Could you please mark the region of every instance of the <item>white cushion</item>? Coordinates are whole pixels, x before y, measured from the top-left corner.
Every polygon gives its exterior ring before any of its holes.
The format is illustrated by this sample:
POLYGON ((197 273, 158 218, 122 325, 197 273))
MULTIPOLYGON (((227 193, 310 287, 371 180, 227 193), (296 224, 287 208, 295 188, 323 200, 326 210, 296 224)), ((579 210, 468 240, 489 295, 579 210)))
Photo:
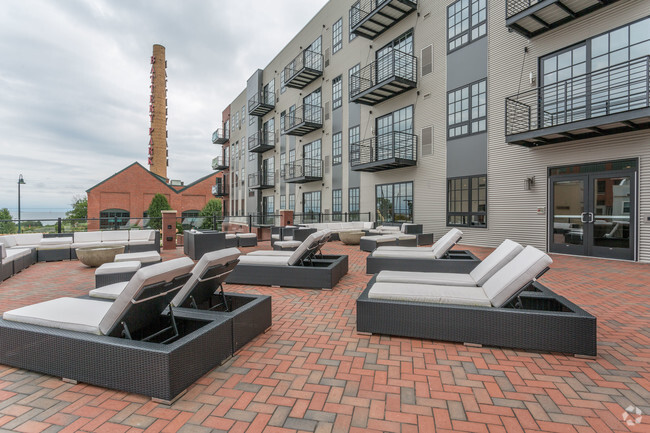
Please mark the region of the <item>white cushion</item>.
POLYGON ((71 245, 69 244, 44 244, 46 245, 41 244, 36 247, 36 249, 40 251, 51 250, 69 250, 71 245))
POLYGON ((303 243, 300 241, 286 240, 284 241, 276 241, 274 245, 278 246, 281 248, 296 248, 298 247, 303 243))
POLYGON ((225 237, 227 239, 236 239, 236 234, 226 234, 225 237))
POLYGON ((190 278, 179 291, 171 302, 172 306, 180 306, 192 291, 200 279, 204 278, 205 273, 209 268, 220 264, 224 265, 235 260, 242 254, 237 248, 228 248, 225 249, 209 252, 203 255, 191 271, 192 275, 190 278))
POLYGON ((12 235, 3 235, 5 236, 0 236, 0 243, 3 243, 7 248, 16 246, 16 241, 14 236, 12 235))
POLYGON ((104 242, 122 244, 127 244, 129 240, 129 232, 124 230, 115 230, 111 231, 101 231, 101 241, 104 242))
POLYGON ((476 281, 468 274, 437 272, 421 272, 393 271, 385 270, 377 273, 376 281, 386 283, 395 283, 426 284, 433 285, 456 286, 477 286, 476 281))
POLYGON ((287 266, 289 260, 292 256, 281 256, 259 255, 246 255, 240 257, 240 264, 262 265, 283 266, 287 266))
POLYGON ((374 283, 367 296, 372 299, 379 299, 396 301, 417 302, 491 307, 490 301, 484 292, 481 287, 467 287, 436 285, 418 284, 374 283))
POLYGON ((136 272, 122 292, 108 310, 99 324, 99 328, 102 334, 107 334, 122 318, 131 304, 132 300, 137 297, 144 287, 153 284, 164 281, 171 281, 173 278, 190 272, 195 263, 188 257, 177 258, 142 268, 136 272))
POLYGON ((140 269, 142 265, 140 261, 123 261, 121 262, 113 262, 105 263, 98 267, 95 272, 95 275, 103 275, 119 273, 131 272, 135 272, 140 269))
POLYGON ((309 249, 314 247, 316 243, 322 239, 326 232, 321 231, 317 231, 309 235, 302 243, 293 253, 289 258, 287 264, 291 266, 297 264, 303 257, 309 249))
POLYGON ((46 245, 65 245, 69 247, 71 245, 73 241, 73 237, 54 237, 50 238, 43 238, 40 243, 41 246, 46 245))
POLYGON ((440 258, 444 256, 462 237, 462 232, 456 228, 452 228, 433 245, 432 248, 435 258, 440 258))
POLYGON ((253 251, 247 254, 247 256, 269 256, 286 257, 290 257, 293 253, 293 251, 270 250, 256 250, 258 251, 253 251))
POLYGON ((257 234, 253 233, 238 233, 235 235, 239 238, 256 238, 257 236, 257 234))
POLYGON ((293 241, 293 236, 286 236, 282 239, 285 241, 293 241))
POLYGON ((280 238, 280 234, 272 234, 271 237, 271 239, 279 240, 280 238))
POLYGON ((401 232, 393 235, 394 236, 398 239, 402 240, 406 240, 417 239, 417 236, 412 234, 408 234, 402 233, 401 232))
POLYGON ((436 258, 432 252, 427 248, 428 251, 424 252, 416 252, 404 250, 403 251, 383 250, 380 251, 378 247, 372 254, 372 257, 400 258, 409 258, 421 260, 424 259, 429 260, 433 260, 436 258))
POLYGON ((102 238, 102 234, 98 230, 93 232, 74 232, 74 243, 95 242, 101 242, 102 238))
POLYGON ((375 235, 363 236, 360 238, 361 240, 376 241, 380 239, 387 239, 394 240, 397 238, 396 237, 392 235, 381 234, 377 234, 375 235))
POLYGON ((552 259, 548 255, 537 249, 531 246, 528 246, 483 284, 483 289, 494 307, 501 307, 520 289, 534 278, 552 263, 552 259))
POLYGON ((71 244, 71 248, 82 248, 99 247, 103 246, 101 242, 97 241, 98 242, 74 242, 71 244))
POLYGON ((32 250, 29 248, 11 248, 7 250, 7 255, 6 259, 13 260, 27 256, 31 254, 32 250))
POLYGON ((128 284, 128 280, 124 282, 119 282, 104 286, 94 289, 89 292, 89 296, 98 298, 114 300, 123 292, 125 288, 128 284))
POLYGON ((0 260, 3 259, 5 259, 7 257, 7 253, 6 248, 4 244, 0 244, 0 260))
POLYGON ((512 240, 506 239, 489 255, 470 272, 470 275, 477 285, 481 286, 492 276, 521 252, 525 248, 512 240))
POLYGON ((114 260, 115 262, 132 261, 138 261, 142 263, 146 263, 159 262, 161 259, 160 254, 156 251, 147 251, 145 252, 127 253, 117 254, 114 260))
POLYGON ((383 252, 394 251, 398 251, 416 253, 423 253, 432 254, 432 250, 431 247, 420 247, 398 246, 379 246, 375 251, 375 252, 379 251, 383 252))
POLYGON ((128 235, 129 237, 129 241, 148 241, 153 242, 155 239, 155 230, 130 230, 128 235))
POLYGON ((64 297, 8 311, 3 314, 3 319, 7 320, 47 327, 101 335, 100 323, 114 303, 84 299, 64 297))
POLYGON ((155 241, 143 240, 129 240, 128 243, 128 245, 152 245, 154 242, 155 241))
POLYGON ((25 245, 34 246, 39 244, 43 238, 42 233, 28 233, 24 234, 18 234, 13 236, 16 242, 16 246, 27 246, 25 245))

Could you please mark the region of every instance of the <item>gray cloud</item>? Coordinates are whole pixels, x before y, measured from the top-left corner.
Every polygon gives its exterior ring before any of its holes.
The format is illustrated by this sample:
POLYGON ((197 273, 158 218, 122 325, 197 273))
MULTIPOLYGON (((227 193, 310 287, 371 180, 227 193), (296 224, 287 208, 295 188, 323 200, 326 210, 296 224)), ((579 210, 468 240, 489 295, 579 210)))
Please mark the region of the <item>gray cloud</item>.
POLYGON ((0 17, 0 177, 0 207, 16 208, 17 177, 21 172, 28 183, 22 189, 22 207, 28 209, 66 208, 73 197, 136 160, 145 166, 148 142, 149 62, 153 43, 166 46, 168 82, 170 177, 190 182, 210 172, 210 161, 217 153, 209 138, 220 121, 223 108, 244 88, 246 80, 255 69, 264 67, 324 4, 327 0, 242 0, 235 2, 195 0, 88 0, 84 1, 10 0, 3 2, 0 17))

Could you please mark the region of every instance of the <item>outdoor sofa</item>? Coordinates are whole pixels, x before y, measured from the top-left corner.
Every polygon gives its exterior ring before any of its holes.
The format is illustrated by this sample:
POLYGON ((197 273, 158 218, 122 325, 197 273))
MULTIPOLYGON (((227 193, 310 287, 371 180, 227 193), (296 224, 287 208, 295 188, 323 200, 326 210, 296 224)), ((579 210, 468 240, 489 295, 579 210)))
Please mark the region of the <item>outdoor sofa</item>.
POLYGON ((357 332, 458 342, 475 345, 499 346, 519 349, 551 351, 590 356, 596 356, 596 318, 564 298, 554 293, 536 281, 548 268, 552 262, 551 257, 529 245, 480 285, 453 285, 446 281, 440 281, 438 275, 432 274, 430 280, 426 280, 426 274, 421 273, 408 277, 408 272, 399 273, 400 282, 394 282, 395 275, 386 275, 382 272, 371 279, 366 288, 357 300, 357 332))
POLYGON ((339 240, 338 233, 342 231, 366 231, 371 229, 375 226, 373 222, 350 221, 350 222, 313 223, 300 224, 298 229, 294 230, 294 240, 304 241, 306 237, 314 231, 318 231, 326 229, 332 232, 331 240, 335 241, 339 240), (304 230, 306 229, 312 229, 310 230, 304 230))
POLYGON ((225 248, 251 246, 257 245, 257 235, 254 233, 229 233, 210 230, 193 230, 184 232, 184 240, 183 245, 184 249, 184 253, 194 260, 198 260, 207 252, 225 249, 225 248))
MULTIPOLYGON (((0 322, 0 363, 108 388, 147 395, 164 402, 171 402, 203 375, 234 354, 233 331, 235 310, 222 314, 215 312, 201 312, 191 309, 170 307, 170 302, 192 276, 190 272, 194 265, 191 259, 185 257, 142 268, 137 272, 114 302, 77 298, 60 298, 6 312, 0 322)), ((247 301, 239 304, 251 305, 270 301, 269 297, 249 296, 247 301)))
POLYGON ((322 289, 332 289, 348 271, 348 255, 328 255, 318 254, 319 250, 332 234, 327 229, 313 233, 294 251, 255 251, 239 258, 239 263, 227 279, 227 283, 322 289))
POLYGON ((450 250, 462 237, 462 231, 453 228, 430 247, 379 246, 366 258, 366 272, 371 275, 384 270, 423 272, 445 272, 468 273, 480 263, 479 259, 469 251, 463 250, 450 250))
POLYGON ((5 280, 26 268, 30 266, 36 262, 36 251, 32 248, 7 248, 4 244, 0 244, 0 282, 5 280))

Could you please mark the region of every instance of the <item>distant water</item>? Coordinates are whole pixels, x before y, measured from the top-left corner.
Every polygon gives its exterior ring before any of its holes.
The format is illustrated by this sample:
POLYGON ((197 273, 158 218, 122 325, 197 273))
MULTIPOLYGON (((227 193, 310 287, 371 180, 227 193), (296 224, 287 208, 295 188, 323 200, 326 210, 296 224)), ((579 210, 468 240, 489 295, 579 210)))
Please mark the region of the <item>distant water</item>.
MULTIPOLYGON (((40 221, 44 224, 52 224, 59 218, 66 218, 66 210, 62 209, 44 210, 37 210, 21 209, 21 221, 40 221), (53 221, 46 221, 48 220, 55 220, 53 221)), ((12 219, 17 220, 18 218, 18 213, 17 209, 8 208, 12 216, 12 219)))

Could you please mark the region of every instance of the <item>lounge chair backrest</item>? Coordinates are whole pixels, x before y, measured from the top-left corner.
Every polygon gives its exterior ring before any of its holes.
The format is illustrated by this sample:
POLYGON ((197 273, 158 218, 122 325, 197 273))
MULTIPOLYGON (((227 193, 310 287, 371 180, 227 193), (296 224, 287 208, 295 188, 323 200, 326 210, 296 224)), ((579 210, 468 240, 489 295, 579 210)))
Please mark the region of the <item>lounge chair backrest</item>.
POLYGON ((192 275, 188 281, 175 296, 171 303, 175 307, 180 307, 192 296, 197 304, 209 299, 225 280, 236 264, 241 253, 237 248, 228 248, 210 252, 203 255, 193 268, 191 273, 192 275))
POLYGON ((484 283, 482 287, 485 293, 494 307, 502 307, 514 297, 529 283, 546 270, 552 262, 552 259, 545 253, 531 246, 527 246, 513 259, 484 283))
POLYGON ((477 286, 481 286, 492 276, 521 252, 525 248, 518 243, 508 239, 507 239, 501 244, 477 266, 470 272, 470 276, 476 281, 477 286))
POLYGON ((324 236, 325 232, 321 231, 317 231, 309 235, 302 243, 293 253, 288 259, 287 264, 290 266, 298 264, 300 261, 304 260, 314 253, 316 247, 317 247, 320 240, 324 236))
MULTIPOLYGON (((141 268, 136 273, 129 281, 122 292, 116 299, 99 324, 100 331, 105 335, 109 335, 118 327, 125 316, 129 313, 129 309, 134 305, 133 300, 138 298, 145 287, 162 282, 170 282, 175 278, 189 273, 194 266, 194 262, 188 257, 184 257, 159 263, 141 268)), ((154 321, 156 317, 150 319, 154 321)))
POLYGON ((433 244, 432 251, 434 255, 434 258, 438 259, 444 256, 462 237, 463 232, 456 228, 452 228, 436 242, 433 244))

